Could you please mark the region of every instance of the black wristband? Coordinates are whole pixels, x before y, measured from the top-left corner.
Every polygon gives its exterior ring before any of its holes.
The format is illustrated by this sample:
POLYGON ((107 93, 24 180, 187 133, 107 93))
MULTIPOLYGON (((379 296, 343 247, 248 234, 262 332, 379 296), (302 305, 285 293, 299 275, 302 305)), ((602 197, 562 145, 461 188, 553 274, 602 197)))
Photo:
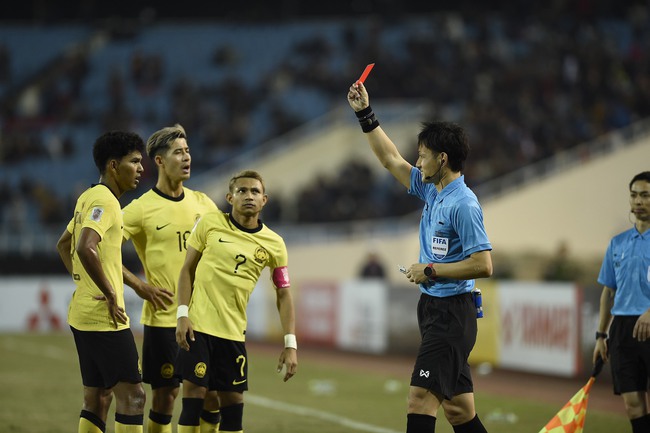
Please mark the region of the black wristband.
POLYGON ((362 129, 365 134, 373 130, 380 125, 375 115, 370 106, 369 106, 364 109, 355 113, 358 119, 362 129))
POLYGON ((361 120, 365 118, 366 118, 373 113, 371 106, 369 106, 359 111, 356 111, 355 114, 358 119, 361 120))
POLYGON ((599 338, 605 339, 609 338, 607 333, 597 331, 596 334, 596 340, 601 339, 599 338))

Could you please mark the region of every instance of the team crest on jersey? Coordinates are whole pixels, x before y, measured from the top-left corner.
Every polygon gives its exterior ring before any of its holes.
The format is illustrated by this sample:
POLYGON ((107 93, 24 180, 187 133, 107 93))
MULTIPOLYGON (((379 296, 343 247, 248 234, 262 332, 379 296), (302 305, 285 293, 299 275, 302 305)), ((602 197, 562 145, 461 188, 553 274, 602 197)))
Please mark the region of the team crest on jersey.
POLYGON ((90 215, 90 219, 96 222, 100 222, 102 216, 104 212, 103 208, 98 207, 94 207, 91 211, 90 215))
POLYGON ((435 259, 443 259, 448 254, 449 239, 444 237, 440 237, 434 236, 432 239, 432 244, 431 251, 435 259))
POLYGON ((174 373, 174 366, 170 363, 164 363, 161 367, 160 373, 163 378, 168 379, 172 378, 172 377, 174 373))
POLYGON ((269 256, 268 251, 261 247, 258 247, 255 252, 254 255, 255 260, 259 263, 265 263, 268 259, 269 256))
POLYGON ((199 378, 203 378, 206 374, 207 368, 206 364, 202 362, 200 362, 196 364, 194 371, 195 376, 199 378))

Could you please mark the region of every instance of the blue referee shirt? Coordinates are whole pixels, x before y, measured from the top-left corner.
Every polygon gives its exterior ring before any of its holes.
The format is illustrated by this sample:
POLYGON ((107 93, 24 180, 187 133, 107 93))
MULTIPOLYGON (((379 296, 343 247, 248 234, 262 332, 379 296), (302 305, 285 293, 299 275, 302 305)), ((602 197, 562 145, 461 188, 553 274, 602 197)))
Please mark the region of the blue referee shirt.
MULTIPOLYGON (((450 183, 439 193, 433 183, 423 183, 421 172, 414 166, 411 171, 409 194, 419 197, 425 204, 422 214, 419 233, 420 241, 420 263, 449 263, 462 261, 474 253, 492 249, 484 227, 482 208, 472 190, 467 187, 462 176, 450 183)), ((474 280, 460 280, 444 278, 438 278, 433 281, 420 285, 420 290, 424 293, 438 297, 446 297, 469 292, 474 288, 474 280)))
POLYGON ((650 308, 650 229, 642 235, 634 227, 613 237, 607 249, 599 275, 598 282, 603 285, 615 290, 614 301, 611 314, 617 316, 637 316, 642 314, 650 308))

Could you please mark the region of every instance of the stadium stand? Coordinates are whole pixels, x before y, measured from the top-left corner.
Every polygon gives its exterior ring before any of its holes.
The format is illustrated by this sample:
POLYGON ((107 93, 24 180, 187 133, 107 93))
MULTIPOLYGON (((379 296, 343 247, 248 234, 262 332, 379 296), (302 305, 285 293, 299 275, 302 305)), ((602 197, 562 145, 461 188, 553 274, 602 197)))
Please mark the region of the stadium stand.
MULTIPOLYGON (((0 28, 0 100, 2 108, 0 147, 0 232, 6 249, 10 236, 61 232, 79 189, 95 180, 94 168, 89 163, 89 149, 95 137, 105 129, 128 128, 146 136, 163 125, 180 121, 188 131, 193 152, 195 177, 214 167, 225 168, 239 153, 274 146, 278 138, 345 105, 345 89, 368 62, 378 64, 369 81, 375 102, 399 99, 407 108, 424 99, 431 107, 428 117, 443 117, 469 126, 473 162, 465 177, 476 187, 581 145, 606 133, 632 124, 650 115, 650 30, 647 6, 633 3, 617 16, 586 1, 583 10, 572 10, 570 5, 520 15, 523 5, 515 1, 512 6, 482 13, 439 11, 409 14, 401 10, 394 16, 368 14, 363 19, 329 15, 262 20, 257 9, 256 20, 225 21, 149 19, 73 24, 64 21, 45 25, 11 23, 0 28)), ((368 171, 363 162, 349 161, 331 173, 316 173, 297 196, 307 198, 319 193, 307 212, 269 212, 268 219, 285 217, 284 223, 317 223, 371 219, 411 212, 417 205, 405 203, 398 209, 389 205, 394 199, 383 177, 363 179, 355 193, 374 190, 371 207, 385 211, 367 213, 367 206, 346 205, 342 212, 330 212, 329 199, 343 191, 340 182, 348 172, 368 171)), ((148 188, 154 180, 149 176, 140 189, 148 188)))

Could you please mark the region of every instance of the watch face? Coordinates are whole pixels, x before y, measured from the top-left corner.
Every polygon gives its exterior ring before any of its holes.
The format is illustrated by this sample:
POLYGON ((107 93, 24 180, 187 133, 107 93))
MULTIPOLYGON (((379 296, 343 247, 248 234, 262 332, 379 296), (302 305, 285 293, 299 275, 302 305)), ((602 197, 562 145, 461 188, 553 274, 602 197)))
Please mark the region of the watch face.
POLYGON ((424 272, 425 276, 430 276, 432 275, 432 271, 431 267, 428 266, 424 268, 424 272))

